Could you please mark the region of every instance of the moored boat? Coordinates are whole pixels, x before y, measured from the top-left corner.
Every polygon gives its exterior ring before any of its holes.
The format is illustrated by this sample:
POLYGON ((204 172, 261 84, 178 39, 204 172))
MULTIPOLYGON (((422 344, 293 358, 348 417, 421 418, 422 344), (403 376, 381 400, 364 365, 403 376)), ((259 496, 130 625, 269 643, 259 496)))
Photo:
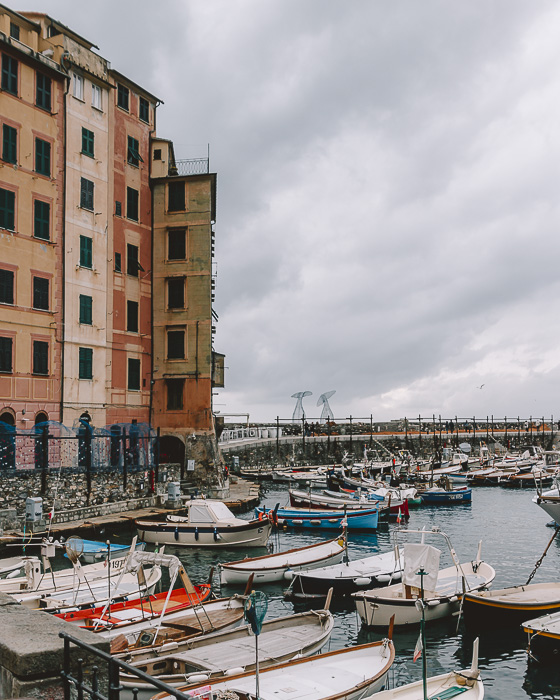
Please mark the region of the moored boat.
MULTIPOLYGON (((131 551, 131 546, 122 544, 110 543, 85 539, 80 541, 82 544, 82 551, 80 555, 80 560, 86 564, 93 564, 93 563, 106 560, 109 555, 110 560, 125 556, 131 551)), ((145 542, 135 542, 134 551, 144 551, 146 544, 145 542)), ((65 554, 66 558, 69 555, 65 554)))
MULTIPOLYGON (((127 662, 136 668, 174 687, 180 687, 187 692, 189 681, 193 683, 203 680, 211 683, 235 669, 240 673, 255 671, 255 651, 254 636, 248 624, 231 630, 206 635, 178 644, 174 650, 167 653, 163 650, 138 650, 127 657, 127 662)), ((258 645, 259 669, 263 669, 271 665, 285 662, 295 657, 300 658, 307 657, 320 651, 329 639, 334 626, 333 615, 325 609, 280 617, 264 622, 259 634, 258 645)), ((151 697, 154 693, 153 687, 132 675, 121 672, 119 681, 126 691, 138 687, 140 700, 151 697)))
POLYGON ((291 583, 285 594, 285 598, 300 600, 324 597, 332 587, 335 597, 346 595, 375 586, 384 586, 401 579, 403 566, 402 551, 399 556, 394 549, 385 553, 359 559, 345 563, 320 568, 312 570, 305 570, 294 573, 291 583))
POLYGON ((325 542, 321 542, 304 547, 253 558, 248 558, 219 565, 221 583, 232 585, 246 584, 251 574, 255 583, 267 583, 283 580, 287 571, 293 572, 303 569, 312 569, 340 562, 344 554, 345 544, 343 536, 325 542))
POLYGON ((135 522, 140 539, 150 543, 168 544, 177 546, 222 548, 229 547, 265 546, 270 535, 272 524, 267 520, 245 520, 236 518, 223 502, 215 500, 196 499, 187 503, 187 516, 168 515, 165 521, 149 520, 139 520, 135 522))
POLYGON ((487 591, 469 592, 465 595, 463 605, 463 613, 465 624, 473 628, 484 628, 498 626, 506 627, 519 625, 523 622, 540 615, 546 615, 560 610, 560 583, 556 582, 523 585, 487 591))
MULTIPOLYGON (((343 528, 343 524, 349 530, 357 530, 372 531, 378 529, 379 511, 377 507, 367 509, 344 512, 339 511, 319 510, 292 508, 280 508, 275 511, 278 526, 283 526, 330 530, 343 528)), ((267 512, 265 508, 255 508, 256 514, 267 512)))
MULTIPOLYGON (((282 696, 288 699, 304 697, 308 700, 360 700, 382 690, 385 684, 388 672, 394 661, 395 655, 393 643, 386 639, 378 642, 345 648, 308 658, 292 660, 263 669, 259 674, 259 699, 264 700, 271 700, 278 697, 279 689, 283 689, 282 696)), ((215 682, 202 681, 187 688, 188 694, 196 696, 210 694, 213 698, 218 693, 233 691, 240 699, 247 700, 255 697, 256 687, 256 678, 254 673, 240 673, 215 682)), ((155 698, 162 700, 171 697, 164 694, 158 694, 155 698)))
POLYGON ((467 486, 458 486, 446 488, 438 486, 433 486, 420 493, 423 503, 433 505, 446 504, 453 504, 469 502, 472 500, 472 489, 467 486))
POLYGON ((527 651, 529 658, 540 663, 550 662, 553 661, 557 662, 560 657, 560 611, 523 622, 521 626, 523 630, 528 636, 528 644, 527 651))

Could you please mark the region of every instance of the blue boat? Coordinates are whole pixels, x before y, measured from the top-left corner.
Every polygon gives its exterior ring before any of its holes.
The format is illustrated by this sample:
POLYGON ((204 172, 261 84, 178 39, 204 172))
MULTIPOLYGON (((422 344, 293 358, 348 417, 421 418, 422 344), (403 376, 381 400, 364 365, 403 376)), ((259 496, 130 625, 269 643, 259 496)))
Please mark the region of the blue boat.
POLYGON ((277 508, 273 510, 257 506, 255 510, 256 517, 272 517, 279 526, 299 527, 309 529, 340 529, 345 518, 348 530, 372 531, 377 529, 379 517, 378 507, 345 512, 338 511, 328 511, 299 508, 277 508))
POLYGON ((449 490, 439 487, 434 487, 429 489, 421 494, 422 502, 425 504, 431 504, 435 505, 444 504, 452 504, 468 502, 472 501, 472 488, 464 486, 449 490))
MULTIPOLYGON (((108 547, 106 542, 87 540, 78 540, 83 548, 79 559, 84 563, 89 564, 98 562, 107 559, 108 547)), ((110 543, 110 558, 113 559, 122 557, 127 555, 130 550, 130 545, 110 543)), ((145 542, 137 542, 135 549, 137 551, 144 551, 146 545, 145 542)), ((69 555, 64 554, 65 558, 69 555)))

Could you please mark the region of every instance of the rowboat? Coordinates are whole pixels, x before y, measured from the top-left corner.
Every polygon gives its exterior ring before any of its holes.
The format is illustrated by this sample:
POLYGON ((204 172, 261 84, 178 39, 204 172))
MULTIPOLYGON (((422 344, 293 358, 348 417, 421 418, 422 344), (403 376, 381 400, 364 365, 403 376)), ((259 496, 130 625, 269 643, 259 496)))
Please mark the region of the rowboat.
MULTIPOLYGON (((127 555, 131 549, 130 545, 119 544, 88 540, 80 540, 83 547, 80 557, 81 561, 87 564, 92 564, 101 561, 106 561, 108 554, 111 560, 127 555)), ((135 551, 144 551, 146 544, 145 542, 137 542, 135 545, 135 551)), ((64 556, 67 557, 66 553, 64 556)))
POLYGON ((183 610, 194 605, 198 605, 209 597, 211 593, 210 583, 193 586, 189 578, 177 557, 159 553, 133 552, 127 559, 127 568, 140 567, 144 562, 169 568, 170 585, 167 591, 136 600, 125 600, 113 602, 87 609, 62 612, 56 616, 69 622, 97 631, 107 630, 111 632, 110 636, 115 636, 121 632, 123 628, 129 628, 135 623, 142 623, 159 618, 167 612, 183 610), (172 590, 177 578, 181 579, 183 587, 172 590))
POLYGON ((497 625, 506 627, 519 625, 524 621, 540 615, 546 615, 560 610, 560 583, 556 582, 524 585, 489 591, 481 591, 475 594, 470 592, 465 595, 463 609, 465 624, 474 627, 485 627, 497 625))
POLYGON ((455 504, 469 502, 472 500, 472 489, 467 486, 457 486, 454 488, 446 488, 435 486, 420 493, 423 503, 431 505, 450 504, 455 504))
POLYGON ((146 598, 152 594, 162 575, 161 567, 157 564, 146 570, 129 571, 125 568, 121 574, 108 579, 96 579, 79 588, 60 590, 46 593, 40 592, 11 594, 17 602, 30 609, 39 610, 58 614, 64 611, 80 609, 84 607, 88 608, 105 604, 108 601, 122 600, 133 601, 146 598))
POLYGON ((396 626, 419 624, 421 620, 421 612, 416 602, 422 596, 425 603, 425 618, 426 622, 454 615, 459 609, 464 591, 478 591, 488 586, 495 577, 495 572, 493 568, 481 560, 481 543, 479 547, 476 560, 460 564, 447 535, 437 529, 430 531, 407 531, 421 533, 424 537, 428 535, 438 535, 444 537, 455 565, 439 570, 440 550, 423 542, 404 544, 404 566, 402 582, 382 588, 353 593, 358 614, 365 626, 380 627, 388 626, 392 616, 396 626), (421 569, 425 572, 423 576, 417 575, 421 569))
MULTIPOLYGON (((231 674, 232 669, 240 673, 255 671, 255 641, 249 624, 234 629, 202 636, 177 645, 173 652, 147 650, 134 652, 128 662, 134 667, 174 687, 180 687, 186 692, 189 683, 214 682, 221 677, 231 674)), ((316 654, 328 641, 334 626, 333 615, 325 609, 283 616, 263 623, 258 640, 258 657, 260 670, 274 664, 283 663, 295 657, 302 658, 316 654)), ((121 672, 120 683, 127 692, 138 687, 140 699, 151 697, 154 693, 153 687, 132 675, 121 672)))
POLYGON ((368 589, 374 586, 384 586, 401 579, 403 567, 402 554, 398 555, 392 550, 385 553, 359 559, 345 563, 323 567, 317 569, 294 572, 289 588, 285 593, 285 597, 291 599, 308 599, 326 596, 331 587, 335 596, 347 595, 360 590, 368 589))
POLYGON ((523 622, 521 626, 523 630, 528 636, 528 645, 527 652, 530 658, 540 663, 544 663, 550 661, 557 661, 560 653, 560 613, 556 612, 523 622))
POLYGON ((17 556, 0 559, 0 579, 6 578, 10 579, 24 575, 25 566, 26 562, 30 560, 37 562, 39 561, 36 557, 31 557, 17 556))
POLYGON ((254 583, 267 583, 284 580, 287 571, 294 572, 303 569, 313 569, 331 564, 336 564, 342 560, 345 549, 344 538, 339 537, 325 542, 320 542, 309 546, 253 558, 248 558, 219 565, 220 577, 221 584, 237 585, 246 584, 250 576, 254 576, 254 583))
POLYGON ((555 520, 557 524, 560 524, 560 490, 557 485, 556 487, 547 491, 538 493, 532 500, 544 510, 549 516, 555 520))
MULTIPOLYGON (((345 521, 348 530, 377 530, 379 514, 377 506, 373 508, 347 512, 324 510, 326 511, 294 508, 279 508, 276 512, 276 519, 279 526, 298 527, 316 529, 340 529, 345 521)), ((254 509, 257 514, 267 512, 263 507, 254 509)))
POLYGON ((376 506, 381 511, 388 509, 395 514, 406 509, 408 511, 406 504, 402 499, 392 499, 389 495, 386 500, 385 497, 367 496, 357 498, 351 495, 341 496, 332 496, 310 491, 304 491, 289 489, 290 505, 297 508, 303 508, 323 510, 346 510, 350 511, 363 510, 376 506))
POLYGON ((135 522, 140 539, 150 543, 169 544, 177 546, 222 548, 227 547, 265 546, 270 535, 272 524, 267 521, 253 520, 249 521, 236 518, 223 501, 196 499, 187 503, 187 516, 168 515, 165 521, 139 520, 135 522))
MULTIPOLYGON (((293 700, 304 697, 309 700, 361 700, 381 690, 385 685, 388 672, 394 661, 395 653, 393 643, 386 639, 378 642, 346 648, 307 658, 292 660, 286 663, 274 665, 260 671, 259 678, 259 698, 263 700, 272 700, 278 697, 279 689, 284 700, 293 700)), ((232 691, 241 699, 255 698, 256 680, 254 672, 236 674, 215 682, 202 681, 188 686, 187 691, 190 695, 207 698, 216 697, 217 693, 232 691)), ((162 700, 172 697, 164 694, 158 694, 155 698, 162 700)))
POLYGON ((375 694, 375 700, 422 700, 425 696, 431 700, 446 700, 457 697, 463 700, 484 700, 484 688, 478 667, 478 638, 474 645, 471 668, 426 678, 426 691, 424 695, 424 680, 419 681, 375 694))

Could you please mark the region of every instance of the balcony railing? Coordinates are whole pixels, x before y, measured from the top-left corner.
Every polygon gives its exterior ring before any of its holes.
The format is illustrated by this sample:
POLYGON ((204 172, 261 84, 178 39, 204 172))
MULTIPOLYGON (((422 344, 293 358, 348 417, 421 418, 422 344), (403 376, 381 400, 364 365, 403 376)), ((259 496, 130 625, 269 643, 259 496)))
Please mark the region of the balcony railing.
POLYGON ((209 158, 195 158, 197 159, 179 160, 175 161, 175 167, 171 166, 169 170, 169 175, 176 175, 180 176, 200 174, 205 174, 209 173, 209 158))

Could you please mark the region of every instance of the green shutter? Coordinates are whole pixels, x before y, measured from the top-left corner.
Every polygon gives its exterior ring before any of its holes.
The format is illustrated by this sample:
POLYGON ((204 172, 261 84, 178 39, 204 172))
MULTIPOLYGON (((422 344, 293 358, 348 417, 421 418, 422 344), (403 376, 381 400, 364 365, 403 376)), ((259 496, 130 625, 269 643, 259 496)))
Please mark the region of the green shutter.
POLYGON ((2 158, 5 162, 14 164, 17 163, 17 130, 9 125, 3 124, 3 137, 2 158))
POLYGON ((36 150, 35 157, 35 169, 37 173, 50 176, 51 172, 51 166, 50 162, 51 158, 51 144, 41 139, 35 138, 35 145, 36 150))
POLYGON ((87 295, 79 295, 79 320, 80 324, 92 325, 92 297, 87 295))
POLYGON ((92 268, 92 239, 86 236, 80 235, 80 267, 92 268))
POLYGON ((93 350, 89 348, 84 348, 80 347, 79 350, 79 379, 93 379, 92 364, 93 354, 93 350))
POLYGON ((39 200, 34 200, 34 237, 49 241, 50 239, 50 204, 39 200))
POLYGON ((83 127, 82 128, 82 153, 90 157, 94 157, 94 132, 83 127))
POLYGON ((0 188, 0 227, 11 231, 15 230, 15 193, 11 191, 0 188))

